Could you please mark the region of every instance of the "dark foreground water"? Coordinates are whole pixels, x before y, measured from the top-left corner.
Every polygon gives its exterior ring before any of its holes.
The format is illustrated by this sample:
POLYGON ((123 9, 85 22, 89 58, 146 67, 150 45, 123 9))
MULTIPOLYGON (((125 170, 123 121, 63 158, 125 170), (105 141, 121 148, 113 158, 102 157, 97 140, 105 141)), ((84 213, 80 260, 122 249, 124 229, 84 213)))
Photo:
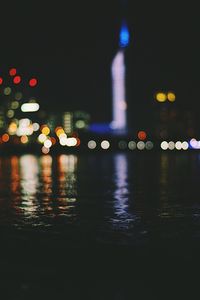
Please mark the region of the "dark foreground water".
POLYGON ((31 297, 66 297, 63 299, 141 299, 145 298, 159 299, 168 298, 174 288, 180 297, 188 293, 188 297, 197 292, 197 283, 199 276, 194 276, 195 271, 199 269, 200 243, 200 155, 196 153, 142 153, 130 154, 120 153, 112 154, 100 154, 91 155, 61 155, 56 157, 27 155, 0 158, 0 223, 1 245, 0 256, 1 278, 1 290, 11 299, 27 299, 31 297))

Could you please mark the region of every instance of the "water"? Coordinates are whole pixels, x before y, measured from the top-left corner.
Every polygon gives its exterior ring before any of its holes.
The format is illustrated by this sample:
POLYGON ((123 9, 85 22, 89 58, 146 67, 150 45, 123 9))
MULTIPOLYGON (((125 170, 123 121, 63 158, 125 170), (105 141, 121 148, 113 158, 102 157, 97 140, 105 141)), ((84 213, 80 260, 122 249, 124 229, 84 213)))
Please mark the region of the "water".
MULTIPOLYGON (((166 273, 167 265, 173 257, 173 264, 182 253, 181 259, 186 259, 178 265, 180 269, 186 268, 186 262, 197 264, 200 236, 200 200, 199 193, 200 171, 200 157, 198 153, 138 153, 130 154, 126 153, 84 154, 80 155, 38 156, 28 154, 20 156, 0 157, 0 223, 1 245, 0 262, 6 287, 10 284, 10 270, 15 274, 12 284, 19 293, 27 293, 37 278, 37 292, 41 292, 39 273, 44 275, 48 283, 53 278, 58 285, 66 286, 60 277, 54 276, 63 270, 66 277, 67 268, 72 273, 79 268, 79 273, 75 272, 76 277, 87 268, 99 262, 98 266, 104 277, 109 273, 111 278, 117 274, 123 274, 122 282, 126 277, 128 269, 134 270, 131 276, 137 276, 135 287, 140 295, 142 283, 148 284, 151 277, 151 273, 155 266, 155 259, 159 260, 159 272, 166 273), (27 272, 29 272, 29 280, 27 284, 27 272)), ((71 289, 71 300, 76 289, 73 285, 71 289)), ((111 285, 116 291, 116 285, 107 284, 106 292, 111 285)), ((104 293, 97 299, 107 299, 104 293)), ((124 296, 118 299, 129 299, 124 296)), ((123 296, 125 292, 121 286, 123 296)), ((42 282, 46 282, 43 277, 42 282)))

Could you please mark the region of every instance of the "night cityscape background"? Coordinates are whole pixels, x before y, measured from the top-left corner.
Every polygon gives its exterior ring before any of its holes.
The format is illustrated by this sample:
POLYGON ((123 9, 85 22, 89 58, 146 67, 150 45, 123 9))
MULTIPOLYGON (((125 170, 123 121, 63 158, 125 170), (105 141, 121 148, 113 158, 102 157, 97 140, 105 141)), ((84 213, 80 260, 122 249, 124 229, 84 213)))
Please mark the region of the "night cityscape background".
POLYGON ((200 21, 198 8, 194 3, 154 2, 146 3, 128 0, 50 2, 33 0, 25 2, 4 1, 1 5, 0 34, 0 227, 1 239, 0 262, 0 290, 5 299, 52 299, 83 299, 112 300, 146 299, 193 298, 198 292, 198 277, 194 274, 200 267, 199 253, 200 247, 200 208, 199 191, 200 169, 200 111, 199 56, 200 50, 199 35, 200 21))

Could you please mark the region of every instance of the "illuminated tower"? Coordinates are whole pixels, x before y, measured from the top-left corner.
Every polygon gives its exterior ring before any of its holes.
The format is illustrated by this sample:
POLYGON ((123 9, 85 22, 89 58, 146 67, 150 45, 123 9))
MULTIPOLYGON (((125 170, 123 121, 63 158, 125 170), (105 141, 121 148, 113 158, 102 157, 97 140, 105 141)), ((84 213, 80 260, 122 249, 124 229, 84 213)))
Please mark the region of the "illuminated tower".
POLYGON ((121 133, 126 133, 127 129, 127 111, 126 94, 125 71, 126 71, 125 64, 125 50, 129 43, 129 33, 128 28, 125 22, 123 22, 120 32, 119 39, 119 48, 112 62, 111 68, 112 80, 112 113, 113 113, 112 117, 111 128, 115 131, 121 133))

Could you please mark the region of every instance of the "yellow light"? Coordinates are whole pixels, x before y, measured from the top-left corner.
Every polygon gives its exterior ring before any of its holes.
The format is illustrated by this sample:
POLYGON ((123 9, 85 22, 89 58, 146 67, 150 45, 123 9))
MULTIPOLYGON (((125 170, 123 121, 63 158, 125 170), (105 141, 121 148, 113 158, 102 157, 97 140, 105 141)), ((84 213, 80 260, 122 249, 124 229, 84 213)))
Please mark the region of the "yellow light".
POLYGON ((16 133, 17 129, 17 124, 13 122, 9 125, 8 131, 10 135, 14 135, 16 133))
POLYGON ((4 95, 6 95, 6 96, 10 95, 12 91, 10 87, 6 87, 4 90, 4 95))
POLYGON ((8 110, 7 115, 8 118, 13 118, 14 116, 14 110, 10 110, 12 109, 8 110))
POLYGON ((167 99, 167 95, 165 93, 161 92, 160 92, 156 94, 156 100, 159 102, 165 102, 167 99))
POLYGON ((176 96, 173 92, 169 92, 167 95, 168 100, 171 102, 175 102, 176 98, 176 96))
POLYGON ((20 142, 24 144, 28 143, 28 138, 25 134, 25 136, 23 136, 19 139, 22 141, 20 142))
POLYGON ((58 137, 62 134, 65 134, 64 130, 61 128, 56 128, 55 132, 56 130, 56 134, 58 137))
POLYGON ((42 128, 42 134, 49 135, 50 131, 49 127, 45 126, 42 128))

